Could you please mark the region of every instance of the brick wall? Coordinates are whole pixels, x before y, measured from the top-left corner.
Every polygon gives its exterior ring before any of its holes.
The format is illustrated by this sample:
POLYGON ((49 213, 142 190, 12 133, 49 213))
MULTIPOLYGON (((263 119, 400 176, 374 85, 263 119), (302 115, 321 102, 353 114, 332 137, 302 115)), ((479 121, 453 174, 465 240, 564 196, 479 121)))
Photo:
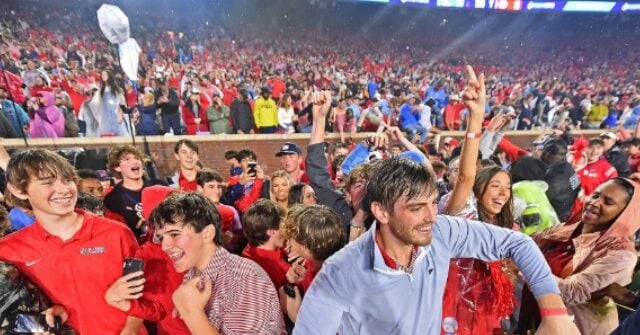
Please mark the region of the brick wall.
MULTIPOLYGON (((309 140, 309 134, 293 134, 291 135, 224 135, 194 136, 188 137, 199 144, 200 158, 205 166, 219 171, 224 177, 229 175, 229 167, 224 158, 224 152, 228 150, 237 150, 248 148, 256 152, 259 161, 268 175, 281 168, 279 161, 274 155, 285 141, 295 142, 305 150, 309 140)), ((29 141, 31 147, 47 148, 53 150, 68 148, 110 148, 118 145, 131 143, 131 138, 121 137, 119 138, 71 138, 49 139, 33 139, 29 141)), ((157 162, 160 172, 164 177, 173 174, 177 169, 177 164, 173 153, 175 142, 184 137, 174 136, 169 137, 161 136, 151 136, 147 138, 151 152, 155 152, 158 158, 157 162)), ((512 142, 524 148, 529 148, 531 142, 539 134, 535 130, 526 132, 515 132, 508 134, 512 142)), ((20 139, 7 139, 0 142, 7 148, 24 148, 24 142, 20 139)), ((433 138, 434 143, 440 143, 445 136, 452 136, 461 140, 464 134, 463 132, 442 133, 442 134, 433 138)), ((340 138, 336 134, 329 134, 326 141, 335 142, 340 138)), ((600 131, 585 131, 584 134, 588 137, 597 135, 600 131)), ((136 145, 142 150, 142 137, 136 137, 136 145)), ((367 134, 357 134, 355 140, 359 141, 366 138, 367 134)))

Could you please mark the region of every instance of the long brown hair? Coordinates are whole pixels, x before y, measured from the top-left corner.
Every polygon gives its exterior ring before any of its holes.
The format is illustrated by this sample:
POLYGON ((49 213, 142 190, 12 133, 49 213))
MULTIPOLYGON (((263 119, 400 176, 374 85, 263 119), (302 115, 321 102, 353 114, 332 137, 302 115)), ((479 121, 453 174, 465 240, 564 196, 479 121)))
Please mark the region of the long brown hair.
POLYGON ((286 93, 282 95, 282 96, 279 103, 279 107, 283 108, 284 109, 288 109, 291 107, 291 103, 288 99, 292 96, 290 94, 286 93))
MULTIPOLYGON (((501 172, 506 173, 509 177, 511 183, 511 174, 506 170, 497 166, 491 166, 478 170, 477 172, 473 188, 474 195, 476 195, 479 220, 485 222, 491 222, 482 206, 482 199, 487 190, 489 183, 494 176, 501 172)), ((504 205, 499 213, 495 217, 492 223, 498 226, 506 228, 510 228, 514 225, 513 208, 513 192, 510 192, 510 196, 508 200, 504 205)))

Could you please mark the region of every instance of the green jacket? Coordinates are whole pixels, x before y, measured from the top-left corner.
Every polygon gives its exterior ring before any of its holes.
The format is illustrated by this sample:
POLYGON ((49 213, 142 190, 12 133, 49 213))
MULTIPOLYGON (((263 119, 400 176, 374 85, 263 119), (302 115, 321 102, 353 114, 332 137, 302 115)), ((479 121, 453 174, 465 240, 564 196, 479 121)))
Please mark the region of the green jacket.
POLYGON ((224 134, 222 133, 231 134, 232 130, 230 119, 230 109, 224 104, 220 107, 220 111, 213 106, 210 106, 207 110, 207 117, 209 121, 209 129, 212 134, 224 134))

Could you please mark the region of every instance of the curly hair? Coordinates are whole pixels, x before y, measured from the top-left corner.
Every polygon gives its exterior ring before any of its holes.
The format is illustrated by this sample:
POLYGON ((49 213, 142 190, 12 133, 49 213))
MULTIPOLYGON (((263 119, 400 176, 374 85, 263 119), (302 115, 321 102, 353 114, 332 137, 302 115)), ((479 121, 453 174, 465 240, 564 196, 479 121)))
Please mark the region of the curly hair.
POLYGON ((331 208, 321 205, 313 205, 309 206, 299 205, 291 208, 281 228, 281 232, 285 238, 294 240, 308 249, 315 260, 322 262, 328 258, 343 247, 345 243, 343 229, 340 218, 331 208))
POLYGON ((118 178, 122 178, 121 173, 115 170, 119 165, 124 155, 128 154, 132 154, 144 164, 146 162, 146 158, 143 152, 139 149, 129 144, 125 145, 118 146, 110 150, 107 157, 108 162, 107 167, 112 174, 113 175, 118 178))

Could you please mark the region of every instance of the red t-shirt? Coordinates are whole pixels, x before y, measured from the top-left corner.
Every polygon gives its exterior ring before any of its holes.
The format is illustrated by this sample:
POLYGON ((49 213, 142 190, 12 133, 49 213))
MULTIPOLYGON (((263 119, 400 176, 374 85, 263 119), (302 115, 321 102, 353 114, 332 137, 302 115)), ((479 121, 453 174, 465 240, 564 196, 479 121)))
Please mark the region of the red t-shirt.
MULTIPOLYGON (((79 210, 75 211, 83 217, 82 227, 66 242, 47 232, 38 221, 31 225, 0 240, 0 260, 14 264, 23 275, 37 286, 55 304, 63 306, 70 316, 66 323, 82 334, 120 334, 126 322, 127 314, 107 304, 104 297, 106 291, 122 274, 123 259, 135 256, 138 245, 130 229, 125 225, 79 210)), ((146 330, 142 326, 138 334, 146 334, 146 330)))
POLYGON ((616 169, 604 159, 601 159, 593 163, 590 163, 581 169, 577 171, 579 177, 583 188, 583 192, 585 196, 589 196, 598 186, 610 179, 618 176, 616 169))
POLYGON ((242 256, 252 260, 262 267, 273 282, 276 289, 278 289, 287 283, 286 274, 290 267, 290 265, 285 261, 286 257, 285 251, 281 249, 275 250, 267 250, 247 245, 242 252, 242 256))

